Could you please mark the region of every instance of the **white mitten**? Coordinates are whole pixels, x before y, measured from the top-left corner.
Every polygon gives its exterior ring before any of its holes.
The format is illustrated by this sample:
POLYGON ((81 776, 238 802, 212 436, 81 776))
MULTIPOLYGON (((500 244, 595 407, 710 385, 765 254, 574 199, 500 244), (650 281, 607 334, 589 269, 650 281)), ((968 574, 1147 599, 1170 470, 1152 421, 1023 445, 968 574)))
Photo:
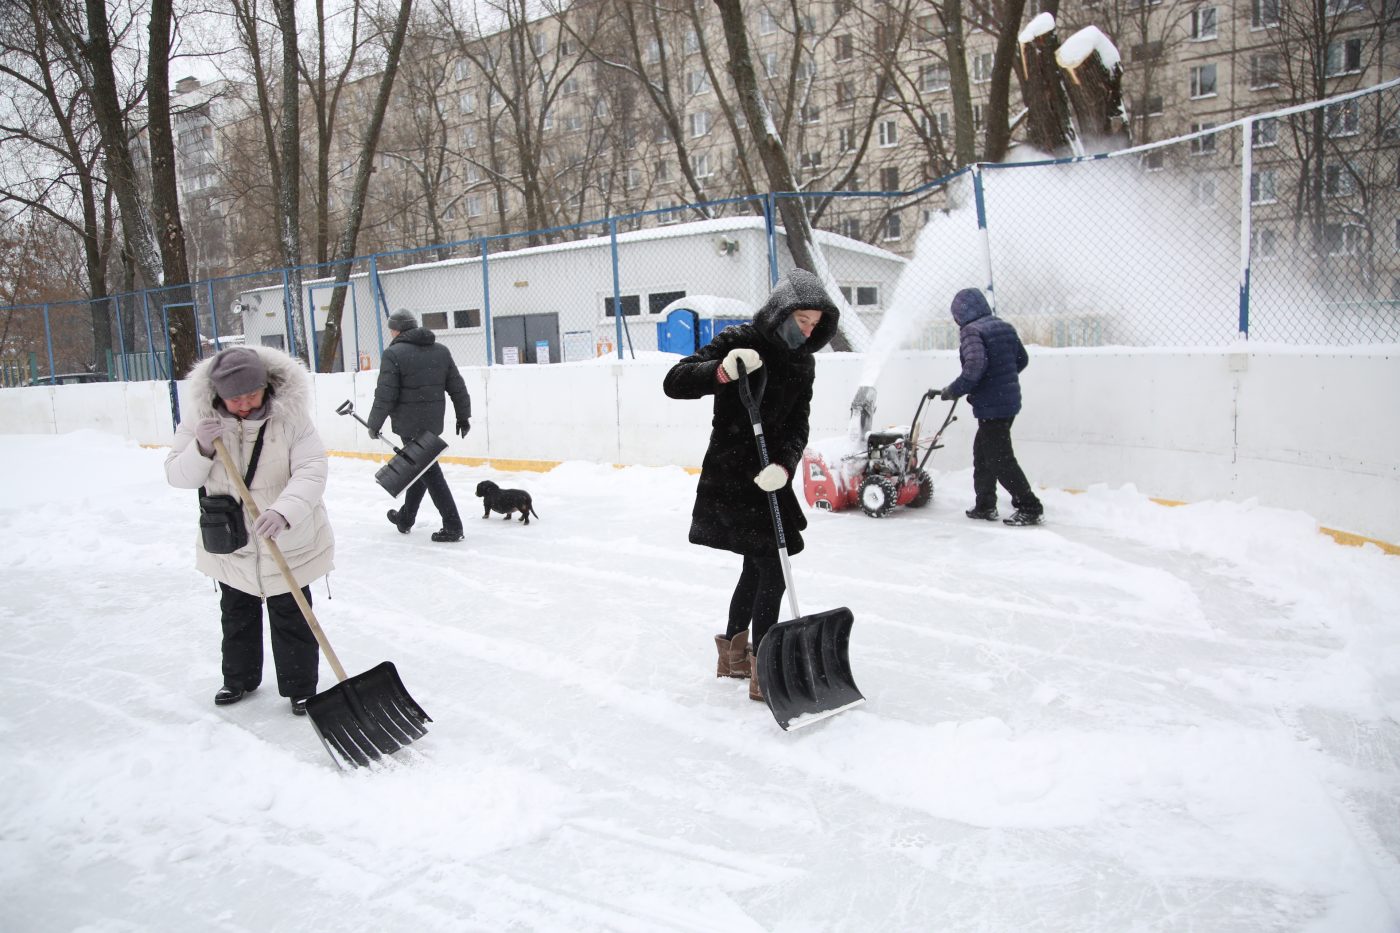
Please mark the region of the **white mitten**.
POLYGON ((730 381, 739 378, 737 361, 742 361, 747 372, 751 373, 760 368, 763 364, 762 358, 757 351, 749 348, 737 348, 730 351, 722 361, 721 366, 730 381))
POLYGON ((754 478, 754 482, 765 492, 773 492, 783 487, 788 481, 788 473, 780 464, 772 463, 766 467, 754 478))

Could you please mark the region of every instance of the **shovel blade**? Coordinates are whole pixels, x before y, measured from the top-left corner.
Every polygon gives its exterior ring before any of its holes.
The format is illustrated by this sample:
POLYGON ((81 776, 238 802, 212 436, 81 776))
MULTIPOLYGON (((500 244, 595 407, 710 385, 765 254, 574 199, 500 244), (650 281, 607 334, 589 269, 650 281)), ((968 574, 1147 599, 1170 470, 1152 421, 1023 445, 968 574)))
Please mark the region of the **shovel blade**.
POLYGON ((756 675, 767 705, 782 729, 787 730, 803 727, 865 702, 854 682, 848 656, 849 639, 853 616, 848 608, 843 607, 775 624, 765 635, 758 649, 756 675))
POLYGON ((433 466, 438 456, 447 450, 448 445, 442 438, 428 431, 424 431, 396 452, 395 456, 375 473, 376 482, 388 493, 396 498, 433 466))
POLYGON ((425 723, 433 721, 407 692, 392 662, 386 661, 367 671, 353 676, 310 698, 306 705, 308 715, 319 736, 337 763, 361 768, 411 743, 426 734, 425 723))

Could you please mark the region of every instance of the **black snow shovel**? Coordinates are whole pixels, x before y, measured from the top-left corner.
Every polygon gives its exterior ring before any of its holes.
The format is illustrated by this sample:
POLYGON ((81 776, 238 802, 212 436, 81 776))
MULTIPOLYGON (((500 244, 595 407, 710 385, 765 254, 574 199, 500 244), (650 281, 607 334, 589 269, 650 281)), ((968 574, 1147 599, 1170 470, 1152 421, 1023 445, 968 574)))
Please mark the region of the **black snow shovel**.
MULTIPOLYGON (((308 717, 332 758, 340 766, 362 767, 411 743, 427 733, 424 723, 433 721, 407 692, 392 662, 385 661, 363 673, 349 678, 331 647, 279 547, 270 539, 263 539, 285 579, 295 600, 339 682, 309 699, 306 705, 308 717)), ((214 445, 227 473, 233 480, 249 516, 249 527, 256 521, 260 512, 221 439, 215 438, 214 445)))
MULTIPOLYGON (((424 431, 401 448, 395 446, 380 434, 381 439, 394 451, 395 457, 376 472, 375 479, 391 496, 396 498, 432 466, 438 456, 446 450, 448 445, 441 437, 429 431, 424 431)), ((347 400, 335 409, 339 415, 350 415, 368 429, 369 425, 355 413, 351 400, 347 400)))
MULTIPOLYGON (((848 652, 853 613, 844 607, 804 616, 799 613, 777 495, 769 491, 768 498, 792 619, 775 624, 760 641, 751 675, 757 679, 767 705, 783 730, 804 727, 863 703, 865 699, 853 681, 848 652)), ((766 370, 760 370, 756 395, 750 388, 743 361, 738 362, 741 399, 750 416, 758 448, 761 469, 770 464, 759 407, 767 380, 766 370)))

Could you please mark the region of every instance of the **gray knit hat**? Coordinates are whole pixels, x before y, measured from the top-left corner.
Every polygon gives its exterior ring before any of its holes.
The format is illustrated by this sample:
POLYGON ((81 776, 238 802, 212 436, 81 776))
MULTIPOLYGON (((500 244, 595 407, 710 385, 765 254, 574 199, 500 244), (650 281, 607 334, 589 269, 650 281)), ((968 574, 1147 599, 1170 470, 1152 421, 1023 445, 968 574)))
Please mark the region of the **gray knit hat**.
POLYGON ((233 347, 220 352, 213 358, 209 371, 210 382, 216 394, 223 399, 235 398, 253 392, 268 385, 267 372, 259 353, 249 347, 233 347))
POLYGON ((410 312, 404 309, 400 309, 392 314, 388 319, 387 326, 392 330, 399 332, 404 332, 416 328, 418 324, 416 317, 410 312))

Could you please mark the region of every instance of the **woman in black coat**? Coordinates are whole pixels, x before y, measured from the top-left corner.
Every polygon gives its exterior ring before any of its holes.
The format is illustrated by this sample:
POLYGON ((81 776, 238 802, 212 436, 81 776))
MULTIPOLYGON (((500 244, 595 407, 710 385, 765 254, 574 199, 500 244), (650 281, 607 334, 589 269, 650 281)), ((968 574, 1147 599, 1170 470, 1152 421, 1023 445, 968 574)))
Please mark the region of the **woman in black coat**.
MULTIPOLYGON (((731 600, 726 634, 715 638, 719 654, 717 676, 749 677, 755 649, 776 620, 785 588, 767 494, 776 491, 789 554, 803 550, 801 533, 807 524, 789 481, 800 465, 809 432, 809 413, 815 369, 813 354, 828 344, 836 332, 840 313, 815 274, 795 269, 779 281, 751 324, 732 326, 718 333, 710 344, 674 365, 662 383, 667 396, 685 400, 714 394, 712 431, 699 478, 689 541, 743 555, 743 569, 731 600), (753 427, 735 384, 740 359, 750 374, 761 368, 767 375, 760 411, 771 466, 761 470, 753 427), (748 638, 750 622, 753 628, 752 646, 748 638)), ((750 698, 762 699, 756 679, 750 682, 750 698)))

